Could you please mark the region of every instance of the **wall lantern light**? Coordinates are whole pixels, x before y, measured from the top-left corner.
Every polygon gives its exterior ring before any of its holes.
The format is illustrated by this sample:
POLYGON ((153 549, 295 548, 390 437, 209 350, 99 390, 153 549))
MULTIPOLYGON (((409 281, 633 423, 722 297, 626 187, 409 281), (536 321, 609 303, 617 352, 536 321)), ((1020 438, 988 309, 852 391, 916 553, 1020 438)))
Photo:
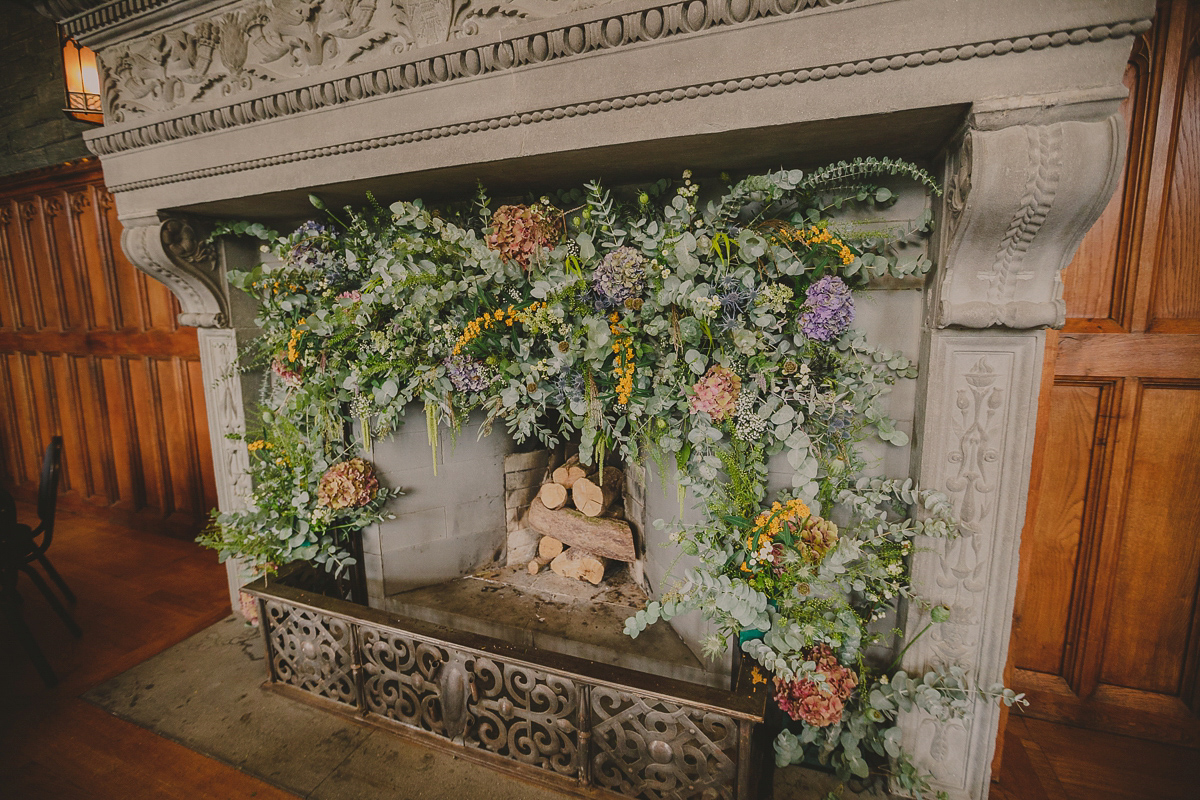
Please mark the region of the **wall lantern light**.
POLYGON ((78 44, 75 40, 63 37, 63 60, 67 102, 64 111, 71 119, 99 125, 103 125, 103 116, 101 102, 99 73, 95 53, 89 48, 78 44))

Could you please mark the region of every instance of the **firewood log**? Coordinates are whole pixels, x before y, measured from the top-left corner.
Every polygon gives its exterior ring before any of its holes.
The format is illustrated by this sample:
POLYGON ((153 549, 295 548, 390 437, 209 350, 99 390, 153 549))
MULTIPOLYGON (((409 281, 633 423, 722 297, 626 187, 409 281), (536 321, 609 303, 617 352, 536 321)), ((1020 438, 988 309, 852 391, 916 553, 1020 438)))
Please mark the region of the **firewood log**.
POLYGON ((553 510, 563 507, 566 503, 568 498, 568 489, 561 484, 552 481, 542 485, 538 495, 539 498, 546 507, 553 510))
POLYGON ((594 585, 598 584, 603 580, 607 564, 604 558, 577 547, 571 547, 559 555, 551 562, 550 567, 555 573, 564 577, 585 580, 594 585))
MULTIPOLYGON (((630 525, 622 520, 605 516, 590 518, 573 509, 548 510, 536 497, 530 505, 527 522, 531 529, 558 543, 582 548, 599 555, 616 560, 632 562, 637 558, 633 534, 630 525)), ((539 550, 540 554, 547 555, 539 550)))
POLYGON ((561 466, 555 469, 552 474, 552 478, 553 482, 558 484, 569 490, 577 480, 587 477, 590 473, 590 471, 578 463, 578 456, 575 455, 561 466))
POLYGON ((541 569, 551 562, 553 560, 539 556, 531 560, 527 564, 527 569, 530 574, 535 575, 539 573, 541 569))
MULTIPOLYGON (((564 545, 562 541, 555 537, 546 535, 539 541, 538 550, 538 556, 548 561, 553 559, 564 551, 564 545)), ((534 502, 538 502, 535 498, 534 502)))
POLYGON ((592 478, 582 478, 576 481, 572 487, 572 499, 577 510, 589 517, 597 517, 610 507, 621 495, 624 474, 621 469, 609 466, 605 468, 603 475, 592 478))

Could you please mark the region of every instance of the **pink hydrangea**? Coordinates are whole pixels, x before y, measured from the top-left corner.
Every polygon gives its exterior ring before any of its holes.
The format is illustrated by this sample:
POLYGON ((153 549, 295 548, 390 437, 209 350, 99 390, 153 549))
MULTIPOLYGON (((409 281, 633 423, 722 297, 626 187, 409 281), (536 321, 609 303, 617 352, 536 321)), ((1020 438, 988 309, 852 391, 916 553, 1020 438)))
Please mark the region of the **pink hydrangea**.
POLYGON ((527 269, 542 248, 554 247, 559 238, 559 228, 556 220, 543 208, 535 206, 502 205, 491 216, 491 232, 486 239, 486 245, 506 258, 517 262, 527 269))
POLYGON ((290 368, 283 356, 277 356, 272 362, 271 367, 273 372, 288 386, 293 388, 299 386, 302 380, 302 376, 300 372, 290 368))
POLYGON ((827 644, 819 644, 804 653, 806 660, 817 662, 816 671, 824 677, 823 683, 807 678, 793 681, 775 680, 775 699, 780 708, 793 719, 800 720, 815 727, 825 727, 837 723, 841 720, 846 701, 850 698, 858 684, 858 676, 853 670, 840 664, 827 644))
POLYGON ((714 421, 719 422, 729 418, 734 413, 741 386, 741 380, 734 372, 720 365, 715 365, 709 369, 701 380, 693 386, 694 395, 690 403, 694 411, 707 413, 714 421))
POLYGON ((334 465, 327 470, 319 481, 317 495, 319 505, 334 509, 340 509, 365 506, 373 500, 379 488, 379 484, 372 465, 360 458, 355 458, 334 465))

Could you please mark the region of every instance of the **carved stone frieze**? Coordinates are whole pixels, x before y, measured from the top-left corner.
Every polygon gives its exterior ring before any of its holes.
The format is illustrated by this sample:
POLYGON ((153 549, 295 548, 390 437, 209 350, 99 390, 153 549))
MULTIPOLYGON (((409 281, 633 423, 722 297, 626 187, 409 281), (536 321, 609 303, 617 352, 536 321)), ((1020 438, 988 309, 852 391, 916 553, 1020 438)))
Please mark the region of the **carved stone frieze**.
POLYGON ((401 55, 410 50, 482 34, 495 34, 509 20, 558 16, 612 0, 275 0, 268 2, 247 2, 178 27, 104 49, 100 55, 105 117, 117 124, 140 115, 169 111, 180 106, 245 93, 270 83, 353 64, 367 65, 401 55))
POLYGON ((224 275, 213 247, 190 219, 167 215, 163 220, 156 216, 144 219, 123 220, 122 248, 135 266, 166 285, 178 297, 182 310, 178 321, 183 325, 201 327, 222 327, 228 318, 228 298, 224 275))
POLYGON ((1116 97, 1101 97, 1066 105, 1075 118, 1068 117, 1052 101, 1041 111, 1027 108, 977 113, 955 152, 948 156, 941 247, 944 263, 933 308, 936 326, 1035 328, 1061 326, 1065 318, 1060 271, 1069 263, 1084 235, 1101 213, 1115 187, 1123 158, 1122 127, 1116 114, 1116 97), (995 127, 1008 114, 1017 114, 1029 123, 995 127))

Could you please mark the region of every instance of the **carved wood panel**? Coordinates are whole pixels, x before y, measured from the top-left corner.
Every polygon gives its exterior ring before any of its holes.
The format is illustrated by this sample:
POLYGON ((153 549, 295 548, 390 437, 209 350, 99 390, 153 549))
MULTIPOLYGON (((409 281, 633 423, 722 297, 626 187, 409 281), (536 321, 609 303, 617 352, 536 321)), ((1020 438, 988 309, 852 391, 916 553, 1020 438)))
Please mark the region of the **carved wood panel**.
POLYGON ((119 247, 121 227, 97 163, 86 163, 8 179, 0 193, 0 433, 0 478, 19 496, 30 498, 36 493, 42 449, 53 434, 64 436, 63 504, 88 508, 109 507, 155 526, 190 534, 203 522, 216 497, 196 330, 178 326, 179 304, 165 286, 132 267, 119 247))
POLYGON ((1067 323, 1064 333, 1048 337, 1029 505, 1024 533, 1012 645, 1013 685, 1030 694, 1032 715, 1200 747, 1197 683, 1200 655, 1200 379, 1200 1, 1163 0, 1154 27, 1135 48, 1126 77, 1132 94, 1124 109, 1131 136, 1124 180, 1099 225, 1091 231, 1067 273, 1067 323))

